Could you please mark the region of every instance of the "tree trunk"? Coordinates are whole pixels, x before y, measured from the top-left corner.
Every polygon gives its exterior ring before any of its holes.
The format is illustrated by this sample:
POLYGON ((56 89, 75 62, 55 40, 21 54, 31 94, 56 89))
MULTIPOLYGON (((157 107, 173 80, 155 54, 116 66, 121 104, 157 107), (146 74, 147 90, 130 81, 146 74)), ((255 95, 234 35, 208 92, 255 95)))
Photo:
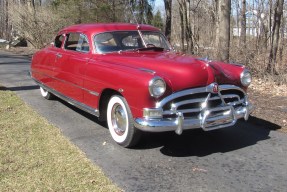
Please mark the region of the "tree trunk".
POLYGON ((140 0, 139 3, 139 20, 138 21, 140 24, 143 23, 144 19, 144 0, 140 0))
POLYGON ((285 33, 284 29, 286 29, 286 18, 283 17, 282 20, 282 26, 280 31, 281 35, 280 43, 279 54, 279 60, 281 64, 283 64, 284 48, 286 48, 285 41, 285 33))
POLYGON ((213 46, 215 47, 215 50, 213 52, 213 57, 216 58, 217 58, 217 54, 218 54, 217 48, 219 44, 219 33, 220 35, 219 26, 219 0, 215 0, 215 16, 214 14, 215 19, 214 17, 215 23, 215 42, 213 46))
POLYGON ((3 2, 4 4, 3 0, 0 0, 0 37, 3 37, 4 31, 3 25, 4 23, 4 6, 3 2))
POLYGON ((283 11, 284 0, 277 0, 274 10, 274 15, 272 31, 271 44, 269 59, 269 62, 267 68, 267 72, 273 75, 276 71, 275 69, 275 65, 277 60, 276 55, 277 57, 278 45, 278 44, 280 36, 280 28, 283 11))
POLYGON ((116 22, 116 7, 115 0, 112 0, 112 13, 113 11, 112 16, 112 21, 115 22, 116 22))
POLYGON ((241 19, 241 25, 240 40, 240 45, 242 49, 240 50, 246 50, 246 0, 242 0, 242 4, 241 19))
MULTIPOLYGON (((236 3, 236 28, 237 28, 235 36, 241 37, 240 36, 240 30, 239 30, 241 27, 241 22, 240 24, 241 20, 241 13, 239 13, 240 9, 240 3, 239 1, 241 0, 237 0, 235 1, 236 3)), ((238 46, 240 46, 240 41, 238 41, 238 46)))
POLYGON ((179 1, 179 9, 180 19, 181 35, 181 51, 184 52, 185 50, 185 33, 184 20, 183 7, 181 3, 179 1))
POLYGON ((216 36, 217 36, 217 59, 228 62, 229 60, 230 39, 230 24, 231 4, 231 0, 218 0, 218 8, 217 6, 218 12, 217 10, 218 18, 218 28, 216 36))
POLYGON ((165 29, 165 34, 168 40, 170 41, 171 39, 171 29, 172 13, 172 0, 166 0, 164 1, 165 7, 166 18, 165 29))
MULTIPOLYGON (((268 22, 269 26, 269 36, 271 36, 272 30, 272 16, 273 4, 273 0, 269 0, 269 7, 270 5, 269 14, 269 24, 268 22)), ((269 38, 269 45, 271 45, 272 38, 269 38)))
POLYGON ((8 12, 9 6, 8 0, 6 0, 5 5, 5 25, 4 23, 5 27, 5 33, 4 35, 5 39, 10 41, 11 40, 10 37, 9 22, 9 16, 8 12))
POLYGON ((187 47, 187 52, 193 54, 193 50, 194 46, 193 44, 193 40, 192 36, 193 36, 191 28, 190 13, 190 3, 191 2, 187 1, 185 2, 184 2, 185 18, 186 33, 185 37, 186 35, 187 47))

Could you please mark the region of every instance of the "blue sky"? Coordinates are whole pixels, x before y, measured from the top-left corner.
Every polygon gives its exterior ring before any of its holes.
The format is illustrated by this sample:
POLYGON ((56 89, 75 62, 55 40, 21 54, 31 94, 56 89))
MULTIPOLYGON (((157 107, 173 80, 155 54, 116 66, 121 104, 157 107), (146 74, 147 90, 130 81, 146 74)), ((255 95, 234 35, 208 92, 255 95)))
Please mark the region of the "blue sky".
POLYGON ((157 10, 160 10, 163 16, 164 12, 164 0, 155 0, 155 6, 154 11, 156 14, 157 10))

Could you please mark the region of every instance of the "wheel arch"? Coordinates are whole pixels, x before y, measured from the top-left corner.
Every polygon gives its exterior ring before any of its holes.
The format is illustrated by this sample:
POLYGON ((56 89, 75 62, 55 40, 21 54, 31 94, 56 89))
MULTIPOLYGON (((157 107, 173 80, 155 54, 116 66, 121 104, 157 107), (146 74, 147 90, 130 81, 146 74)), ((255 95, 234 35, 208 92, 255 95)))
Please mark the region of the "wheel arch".
POLYGON ((103 90, 100 96, 99 103, 99 110, 100 114, 99 119, 101 121, 106 121, 107 117, 107 106, 110 98, 114 95, 118 95, 123 96, 121 93, 113 89, 108 88, 103 90))

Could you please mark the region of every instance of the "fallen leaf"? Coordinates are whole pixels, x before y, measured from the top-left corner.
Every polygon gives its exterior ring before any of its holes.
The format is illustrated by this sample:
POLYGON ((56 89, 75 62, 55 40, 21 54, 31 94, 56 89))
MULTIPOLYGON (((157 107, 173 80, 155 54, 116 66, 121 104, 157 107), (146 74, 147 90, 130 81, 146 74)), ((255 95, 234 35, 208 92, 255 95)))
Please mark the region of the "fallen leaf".
POLYGON ((207 170, 195 167, 193 167, 192 170, 193 172, 197 172, 195 171, 200 172, 207 172, 207 170))

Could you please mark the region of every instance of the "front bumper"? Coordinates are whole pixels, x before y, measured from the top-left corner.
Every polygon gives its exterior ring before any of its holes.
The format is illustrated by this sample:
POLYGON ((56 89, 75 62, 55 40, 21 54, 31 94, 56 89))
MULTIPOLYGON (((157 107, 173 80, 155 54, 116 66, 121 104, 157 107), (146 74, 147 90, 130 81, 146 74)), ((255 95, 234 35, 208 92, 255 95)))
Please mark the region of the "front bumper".
POLYGON ((203 110, 197 117, 189 118, 184 118, 183 114, 179 112, 176 113, 176 118, 147 119, 149 118, 135 118, 135 127, 143 131, 150 132, 157 132, 174 131, 178 134, 181 134, 183 130, 201 128, 205 131, 207 131, 233 126, 237 121, 239 119, 244 118, 246 121, 254 109, 253 105, 246 101, 242 106, 237 107, 226 105, 228 106, 223 106, 215 108, 203 110), (219 111, 216 115, 210 115, 211 113, 219 111))

